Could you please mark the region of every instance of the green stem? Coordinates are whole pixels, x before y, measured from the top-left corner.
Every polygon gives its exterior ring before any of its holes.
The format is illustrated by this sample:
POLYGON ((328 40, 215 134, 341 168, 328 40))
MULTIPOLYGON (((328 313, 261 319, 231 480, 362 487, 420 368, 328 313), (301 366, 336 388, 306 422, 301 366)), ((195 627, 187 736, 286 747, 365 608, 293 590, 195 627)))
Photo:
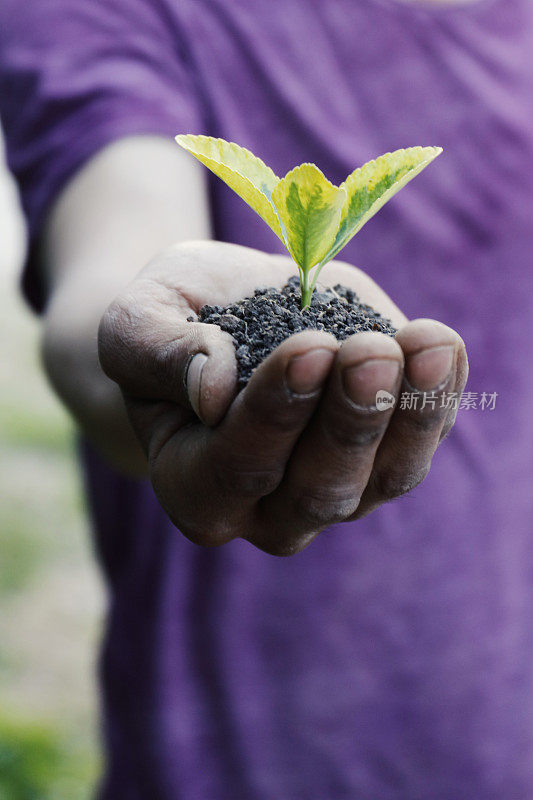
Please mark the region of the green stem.
POLYGON ((304 310, 310 306, 311 298, 314 290, 314 286, 310 286, 309 281, 309 271, 305 271, 300 277, 301 297, 301 309, 304 310))

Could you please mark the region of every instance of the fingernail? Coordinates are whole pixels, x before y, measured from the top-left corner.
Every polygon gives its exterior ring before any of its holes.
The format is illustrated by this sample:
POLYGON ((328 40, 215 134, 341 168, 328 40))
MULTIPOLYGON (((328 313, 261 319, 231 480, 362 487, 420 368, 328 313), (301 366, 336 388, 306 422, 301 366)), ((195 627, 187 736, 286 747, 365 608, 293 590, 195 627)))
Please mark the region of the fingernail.
POLYGON ((370 359, 361 364, 346 368, 343 372, 343 383, 345 392, 352 401, 362 406, 369 406, 376 403, 376 393, 380 390, 391 392, 396 386, 398 380, 400 365, 396 359, 370 359))
POLYGON ((202 372, 208 357, 203 353, 197 353, 191 360, 187 372, 186 383, 188 396, 192 407, 198 417, 201 417, 200 409, 202 372))
POLYGON ((286 379, 288 387, 293 393, 300 394, 308 394, 318 390, 324 382, 328 374, 335 355, 333 351, 326 348, 317 348, 302 355, 294 356, 289 362, 286 372, 286 379))
POLYGON ((407 357, 405 371, 407 380, 414 389, 425 391, 436 389, 447 381, 453 367, 455 355, 455 348, 452 344, 448 346, 439 346, 425 349, 418 353, 407 357))

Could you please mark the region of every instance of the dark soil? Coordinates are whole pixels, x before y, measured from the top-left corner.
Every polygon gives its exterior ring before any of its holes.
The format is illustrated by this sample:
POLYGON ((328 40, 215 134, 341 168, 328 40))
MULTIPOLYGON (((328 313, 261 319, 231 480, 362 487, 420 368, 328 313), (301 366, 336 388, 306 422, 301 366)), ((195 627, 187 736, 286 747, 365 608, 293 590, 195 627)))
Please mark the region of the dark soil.
POLYGON ((390 321, 384 318, 370 306, 363 304, 352 290, 339 284, 330 289, 313 293, 310 307, 303 312, 300 307, 300 292, 298 276, 289 279, 287 284, 280 290, 273 288, 257 288, 253 297, 244 299, 226 307, 204 305, 200 311, 198 320, 205 323, 215 324, 232 335, 236 349, 239 388, 244 387, 250 378, 253 370, 282 342, 292 334, 307 329, 323 330, 333 334, 339 341, 362 331, 378 331, 393 336, 396 332, 390 321))

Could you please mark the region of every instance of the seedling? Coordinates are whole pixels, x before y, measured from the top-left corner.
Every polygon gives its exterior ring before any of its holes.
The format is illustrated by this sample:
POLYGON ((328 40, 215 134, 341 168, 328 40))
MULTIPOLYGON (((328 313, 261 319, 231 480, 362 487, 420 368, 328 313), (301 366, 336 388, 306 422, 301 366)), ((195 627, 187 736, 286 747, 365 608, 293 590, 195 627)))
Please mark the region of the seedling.
POLYGON ((293 168, 281 179, 260 159, 248 150, 234 143, 202 135, 176 135, 176 142, 193 155, 219 177, 232 189, 265 221, 284 244, 297 265, 300 279, 302 309, 308 308, 321 269, 337 254, 381 207, 443 151, 440 147, 412 147, 385 154, 353 171, 340 186, 333 185, 313 163, 304 163, 293 168))

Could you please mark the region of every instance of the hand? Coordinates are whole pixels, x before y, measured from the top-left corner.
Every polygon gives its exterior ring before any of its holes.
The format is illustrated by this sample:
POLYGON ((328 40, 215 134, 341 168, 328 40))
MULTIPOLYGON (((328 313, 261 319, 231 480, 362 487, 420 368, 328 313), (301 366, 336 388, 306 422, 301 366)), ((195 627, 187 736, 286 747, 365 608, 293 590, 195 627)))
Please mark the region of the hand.
POLYGON ((231 337, 216 326, 185 321, 206 303, 224 305, 252 294, 255 286, 282 286, 296 268, 290 259, 234 245, 206 242, 179 244, 154 260, 107 309, 99 328, 99 353, 104 371, 121 386, 131 421, 148 457, 150 480, 167 515, 191 541, 205 545, 218 545, 241 536, 272 555, 288 555, 302 550, 322 529, 335 523, 360 518, 384 503, 412 489, 426 477, 436 447, 454 423, 454 413, 436 403, 421 410, 375 409, 376 392, 383 388, 398 398, 400 391, 463 391, 468 369, 464 343, 454 331, 437 321, 423 320, 408 321, 372 280, 358 269, 335 261, 321 273, 321 285, 346 284, 400 328, 395 339, 373 331, 354 335, 340 344, 329 333, 306 330, 287 339, 258 367, 244 391, 236 394, 236 364, 231 337))

